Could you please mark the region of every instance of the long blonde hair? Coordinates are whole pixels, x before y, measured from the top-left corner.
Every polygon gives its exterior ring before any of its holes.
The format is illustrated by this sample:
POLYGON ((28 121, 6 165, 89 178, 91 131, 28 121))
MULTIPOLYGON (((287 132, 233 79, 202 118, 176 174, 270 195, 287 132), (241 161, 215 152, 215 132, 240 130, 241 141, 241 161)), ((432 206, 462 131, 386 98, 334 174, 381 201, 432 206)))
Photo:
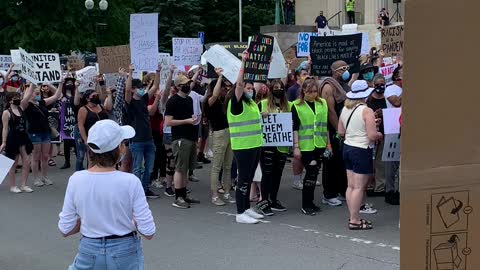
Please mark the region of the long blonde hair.
POLYGON ((322 104, 322 102, 320 94, 320 89, 318 81, 313 77, 309 77, 305 79, 302 85, 301 90, 299 97, 299 101, 300 100, 298 104, 303 104, 305 100, 305 95, 304 90, 310 89, 314 87, 316 87, 318 93, 316 99, 315 97, 315 101, 320 102, 318 103, 322 104))

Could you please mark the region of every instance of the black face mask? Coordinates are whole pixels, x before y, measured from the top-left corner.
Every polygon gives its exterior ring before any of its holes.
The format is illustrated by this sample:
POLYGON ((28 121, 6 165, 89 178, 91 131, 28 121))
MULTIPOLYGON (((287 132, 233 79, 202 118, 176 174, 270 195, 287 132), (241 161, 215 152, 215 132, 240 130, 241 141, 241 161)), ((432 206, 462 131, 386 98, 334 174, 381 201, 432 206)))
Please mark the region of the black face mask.
POLYGON ((74 85, 70 84, 64 86, 65 90, 69 91, 73 91, 75 87, 74 85))
POLYGON ((90 99, 90 101, 91 103, 99 105, 100 103, 101 105, 101 101, 99 97, 97 96, 96 96, 90 99))
POLYGON ((181 91, 186 94, 189 94, 191 90, 189 85, 184 85, 180 88, 180 92, 181 91))
POLYGON ((386 86, 385 88, 385 85, 378 85, 376 86, 375 87, 375 92, 379 94, 384 94, 386 86))
POLYGON ((19 99, 15 100, 13 100, 12 103, 13 105, 20 106, 21 100, 19 99))
POLYGON ((283 97, 284 95, 284 91, 282 90, 273 90, 272 93, 274 97, 279 98, 283 97))

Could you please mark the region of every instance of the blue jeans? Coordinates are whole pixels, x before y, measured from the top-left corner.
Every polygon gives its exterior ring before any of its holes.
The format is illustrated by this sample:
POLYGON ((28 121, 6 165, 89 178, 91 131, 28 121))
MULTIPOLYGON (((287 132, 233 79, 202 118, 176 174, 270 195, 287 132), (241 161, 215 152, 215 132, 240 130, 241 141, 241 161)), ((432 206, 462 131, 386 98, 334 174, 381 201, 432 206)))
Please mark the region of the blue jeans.
POLYGON ((79 131, 78 126, 75 126, 74 131, 74 136, 76 148, 76 162, 75 171, 79 171, 84 170, 83 163, 85 157, 86 151, 86 147, 82 139, 79 131))
POLYGON ((129 147, 132 155, 133 167, 133 173, 141 180, 144 191, 148 190, 148 187, 151 181, 150 176, 153 170, 155 155, 156 148, 153 139, 145 142, 131 142, 129 147))
POLYGON ((137 236, 117 239, 106 240, 100 239, 93 239, 82 237, 80 241, 78 253, 75 258, 73 264, 69 266, 68 270, 102 270, 106 269, 127 270, 144 270, 144 260, 141 239, 137 236))

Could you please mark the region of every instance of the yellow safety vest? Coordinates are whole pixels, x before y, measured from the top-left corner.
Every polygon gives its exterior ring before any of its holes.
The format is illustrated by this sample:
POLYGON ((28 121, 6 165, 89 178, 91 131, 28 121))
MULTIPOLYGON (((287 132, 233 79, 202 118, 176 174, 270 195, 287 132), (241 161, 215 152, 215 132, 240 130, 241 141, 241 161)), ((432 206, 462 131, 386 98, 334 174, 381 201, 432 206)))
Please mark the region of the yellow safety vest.
POLYGON ((233 115, 231 112, 231 99, 228 104, 227 113, 227 118, 229 126, 231 145, 233 150, 239 150, 250 149, 262 146, 263 140, 260 113, 257 105, 253 102, 248 103, 241 101, 243 105, 243 112, 238 115, 233 115))
POLYGON ((327 143, 328 129, 327 131, 328 115, 328 109, 326 101, 323 99, 321 99, 322 103, 315 101, 315 114, 305 100, 302 104, 294 104, 300 121, 300 125, 298 133, 299 139, 299 147, 301 151, 312 151, 316 148, 325 148, 327 143))
POLYGON ((347 0, 346 5, 346 10, 347 12, 354 11, 355 11, 355 0, 350 1, 348 0, 347 0))
MULTIPOLYGON (((262 110, 261 112, 265 112, 267 110, 268 104, 268 100, 266 99, 264 99, 260 101, 262 110)), ((277 150, 282 153, 289 153, 289 147, 285 146, 280 146, 276 148, 278 149, 277 150)), ((288 102, 288 112, 290 112, 293 105, 293 103, 292 102, 288 102)))

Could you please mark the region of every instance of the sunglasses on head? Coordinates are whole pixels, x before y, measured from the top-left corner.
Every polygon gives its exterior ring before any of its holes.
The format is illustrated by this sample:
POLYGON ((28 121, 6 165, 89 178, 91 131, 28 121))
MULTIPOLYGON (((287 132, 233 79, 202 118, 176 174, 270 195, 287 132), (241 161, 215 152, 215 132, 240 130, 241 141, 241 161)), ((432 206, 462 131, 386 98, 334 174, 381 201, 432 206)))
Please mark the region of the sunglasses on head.
POLYGON ((350 67, 348 66, 344 66, 340 67, 334 70, 337 71, 345 71, 349 70, 350 67))

